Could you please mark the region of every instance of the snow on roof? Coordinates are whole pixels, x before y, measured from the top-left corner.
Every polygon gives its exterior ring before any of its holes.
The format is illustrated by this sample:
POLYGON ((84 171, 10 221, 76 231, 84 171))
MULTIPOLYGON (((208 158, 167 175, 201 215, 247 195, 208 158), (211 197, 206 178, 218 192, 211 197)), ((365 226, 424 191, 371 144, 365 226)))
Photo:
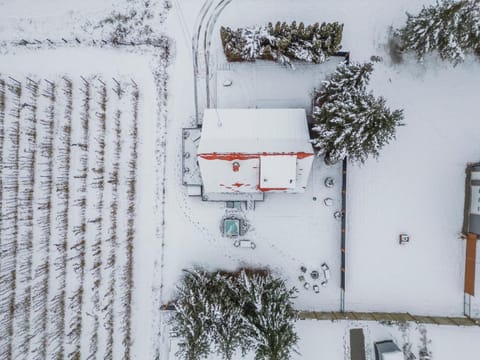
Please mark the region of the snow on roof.
POLYGON ((295 189, 296 185, 296 181, 297 159, 296 155, 281 155, 277 156, 260 156, 260 182, 259 186, 263 190, 295 189))
POLYGON ((221 153, 219 154, 232 153, 256 154, 261 153, 290 153, 297 152, 313 153, 313 149, 309 139, 309 133, 304 109, 205 109, 198 154, 221 153))
POLYGON ((404 358, 403 353, 399 351, 394 351, 396 352, 383 353, 382 356, 382 360, 404 360, 404 358))

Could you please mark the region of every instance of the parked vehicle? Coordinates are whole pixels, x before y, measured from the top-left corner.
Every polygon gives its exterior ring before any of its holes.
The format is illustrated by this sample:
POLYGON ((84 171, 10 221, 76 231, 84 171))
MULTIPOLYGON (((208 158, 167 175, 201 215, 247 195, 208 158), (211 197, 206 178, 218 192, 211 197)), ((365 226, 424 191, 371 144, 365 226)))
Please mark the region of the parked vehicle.
POLYGON ((403 352, 399 348, 392 340, 387 340, 374 343, 375 351, 375 360, 404 360, 403 352))

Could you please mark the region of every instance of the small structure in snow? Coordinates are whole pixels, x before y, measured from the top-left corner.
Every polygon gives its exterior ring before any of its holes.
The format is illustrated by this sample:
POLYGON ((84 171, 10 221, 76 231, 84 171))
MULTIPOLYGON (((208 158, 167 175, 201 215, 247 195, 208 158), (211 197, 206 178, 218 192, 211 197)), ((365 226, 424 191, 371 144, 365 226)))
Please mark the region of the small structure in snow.
POLYGON ((238 219, 224 219, 224 235, 230 237, 236 237, 240 235, 240 220, 238 219))
POLYGON ((473 233, 480 236, 480 163, 469 166, 467 170, 468 175, 469 179, 469 184, 467 184, 466 209, 468 214, 467 219, 466 233, 473 233))
POLYGON ((205 109, 201 136, 197 156, 203 184, 204 199, 215 199, 219 197, 225 200, 239 200, 254 195, 260 195, 262 200, 264 192, 278 192, 297 193, 305 191, 314 157, 314 153, 310 138, 304 109, 205 109))
POLYGON ((335 211, 333 215, 336 220, 341 220, 342 216, 342 215, 341 211, 335 211))
POLYGON ((321 266, 321 268, 323 272, 324 277, 324 281, 320 284, 323 286, 326 286, 331 276, 329 266, 325 263, 324 262, 321 266))
POLYGON ((365 341, 363 330, 362 328, 357 328, 353 329, 350 329, 350 360, 366 360, 365 341))
POLYGON ((324 182, 324 183, 327 188, 331 188, 333 187, 335 183, 333 178, 331 177, 327 177, 324 182))
POLYGON ((251 248, 252 250, 256 248, 256 244, 253 241, 245 239, 239 240, 238 239, 234 242, 234 246, 236 247, 243 248, 251 248))
POLYGON ((410 236, 407 234, 406 234, 403 233, 399 235, 399 244, 401 245, 405 245, 403 244, 409 243, 410 239, 410 236))

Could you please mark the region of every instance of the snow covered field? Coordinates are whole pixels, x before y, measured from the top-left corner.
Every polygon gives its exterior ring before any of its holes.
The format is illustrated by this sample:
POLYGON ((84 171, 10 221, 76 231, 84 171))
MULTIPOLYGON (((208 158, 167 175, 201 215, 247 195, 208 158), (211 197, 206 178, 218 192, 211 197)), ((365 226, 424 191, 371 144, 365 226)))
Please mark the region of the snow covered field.
POLYGON ((154 211, 155 173, 150 161, 155 156, 155 115, 156 89, 152 77, 148 58, 112 51, 88 49, 60 49, 32 52, 24 51, 2 56, 2 89, 6 97, 0 115, 3 119, 2 229, 2 313, 9 304, 14 304, 16 310, 4 314, 9 321, 2 324, 2 356, 17 358, 31 351, 30 356, 75 356, 97 353, 106 358, 129 357, 129 342, 149 314, 152 304, 151 299, 141 294, 151 292, 154 259, 150 250, 154 242, 155 220, 152 215, 154 211), (123 63, 114 65, 120 55, 123 63), (18 270, 11 274, 12 266, 18 270))
MULTIPOLYGON (((102 49, 72 44, 67 48, 43 49, 12 47, 12 40, 108 39, 114 25, 95 26, 114 11, 126 13, 141 2, 128 0, 111 1, 0 0, 0 78, 5 81, 6 104, 3 126, 2 161, 1 292, 0 356, 31 354, 30 358, 42 358, 41 351, 84 358, 96 352, 99 358, 155 358, 154 352, 172 360, 176 341, 168 339, 167 327, 160 328, 158 305, 171 300, 182 269, 196 264, 211 268, 232 269, 241 266, 269 266, 292 286, 302 287, 297 278, 301 264, 312 270, 327 261, 333 277, 318 295, 300 288, 297 307, 312 310, 338 310, 340 305, 340 224, 332 215, 340 206, 341 166, 328 167, 316 159, 307 191, 304 195, 271 194, 253 210, 239 212, 251 226, 246 236, 258 244, 255 250, 234 248, 232 241, 220 235, 220 221, 227 211, 223 203, 205 203, 189 197, 181 183, 181 128, 194 125, 193 85, 191 44, 195 20, 203 1, 174 0, 165 29, 162 24, 169 2, 152 1, 154 36, 165 34, 172 39, 172 63, 168 70, 168 119, 163 91, 158 83, 165 70, 160 57, 145 49, 102 49), (88 132, 84 127, 87 82, 91 91, 88 132), (138 134, 134 135, 134 104, 138 88, 138 134), (336 186, 329 190, 322 184, 327 175, 335 178, 336 186), (17 84, 9 75, 21 82, 20 100, 15 99, 17 84), (32 83, 27 77, 39 83, 38 95, 33 95, 32 83), (135 150, 138 155, 136 174, 131 172, 135 150), (136 179, 134 209, 132 207, 132 180, 136 179), (326 207, 322 200, 331 196, 334 206, 326 207), (39 186, 51 177, 51 189, 39 186), (70 131, 70 154, 66 142, 70 131), (125 93, 118 92, 117 80, 125 93)), ((335 66, 335 58, 322 65, 299 65, 295 71, 270 63, 226 64, 220 48, 219 25, 241 27, 273 21, 337 21, 345 23, 343 49, 351 52, 352 60, 364 61, 377 54, 385 59, 377 65, 370 87, 379 95, 384 95, 393 108, 404 108, 406 126, 399 129, 397 141, 386 147, 379 160, 349 167, 347 209, 347 278, 346 309, 352 311, 407 311, 420 314, 461 315, 463 311, 464 242, 458 236, 461 229, 464 197, 464 170, 466 162, 479 160, 478 89, 480 65, 469 60, 455 68, 430 58, 423 66, 408 59, 401 65, 391 65, 384 47, 388 26, 401 24, 406 10, 413 12, 434 0, 370 1, 339 0, 231 0, 212 30, 212 105, 220 107, 304 107, 309 111, 311 92, 335 66), (400 231, 411 235, 411 243, 402 247, 396 242, 400 231), (224 80, 232 81, 231 87, 223 87, 224 80)), ((297 326, 300 338, 298 359, 344 359, 348 357, 347 334, 351 327, 365 327, 370 360, 373 341, 395 338, 402 345, 408 337, 415 351, 421 342, 417 324, 405 329, 373 323, 300 321, 297 326)), ((479 345, 469 339, 480 336, 477 328, 426 326, 435 359, 455 359, 462 348, 462 358, 474 359, 479 345)), ((480 299, 474 298, 474 315, 480 316, 480 299)), ((205 83, 200 78, 200 97, 205 97, 205 83)))
POLYGON ((378 162, 370 161, 362 167, 350 167, 348 189, 349 218, 348 229, 348 253, 347 308, 355 310, 405 311, 430 314, 459 315, 463 313, 463 288, 465 241, 459 239, 463 218, 466 162, 478 161, 480 150, 480 129, 477 115, 479 64, 464 64, 454 69, 431 62, 425 67, 411 64, 394 69, 384 66, 378 66, 373 81, 375 88, 389 98, 393 106, 405 106, 406 126, 399 129, 397 141, 386 148, 378 162), (400 232, 411 234, 411 243, 405 246, 398 245, 397 239, 400 232))

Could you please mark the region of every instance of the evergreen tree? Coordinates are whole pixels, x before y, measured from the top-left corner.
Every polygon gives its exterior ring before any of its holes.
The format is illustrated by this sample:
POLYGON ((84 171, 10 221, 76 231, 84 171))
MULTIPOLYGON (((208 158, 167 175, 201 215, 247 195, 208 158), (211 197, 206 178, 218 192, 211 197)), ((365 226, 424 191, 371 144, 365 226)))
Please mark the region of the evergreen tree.
POLYGON ((298 337, 294 328, 297 314, 293 307, 292 299, 296 291, 295 289, 288 290, 285 285, 284 281, 267 276, 256 276, 250 277, 242 272, 239 282, 239 297, 243 299, 244 303, 244 315, 250 325, 250 332, 252 337, 255 341, 256 360, 285 360, 290 359, 292 351, 296 351, 295 347, 298 341, 298 337))
POLYGON ((212 320, 211 315, 213 306, 212 302, 211 289, 215 284, 211 275, 201 270, 185 271, 185 273, 182 284, 178 289, 178 297, 175 303, 176 313, 172 320, 173 326, 173 331, 177 333, 181 340, 179 344, 179 350, 176 355, 186 360, 197 360, 203 358, 207 358, 211 351, 211 338, 212 320))
POLYGON ((249 336, 248 325, 243 314, 243 299, 237 296, 236 284, 231 277, 228 277, 217 274, 216 276, 218 285, 214 303, 212 308, 213 332, 213 339, 218 353, 226 360, 231 360, 235 352, 240 349, 243 355, 252 348, 252 341, 249 336))
POLYGON ((461 1, 443 0, 434 5, 422 8, 418 15, 412 15, 407 13, 407 21, 404 27, 396 31, 396 35, 400 38, 402 50, 413 50, 418 60, 423 60, 426 54, 433 52, 437 52, 442 60, 447 60, 457 64, 463 61, 466 54, 475 53, 480 56, 480 0, 465 0, 461 1))
POLYGON ((366 90, 373 68, 371 63, 360 64, 354 63, 350 65, 344 64, 340 65, 330 79, 324 82, 322 88, 315 96, 315 105, 313 113, 314 124, 313 129, 315 136, 313 143, 318 148, 320 153, 325 155, 327 162, 336 162, 348 157, 352 161, 365 162, 369 156, 378 157, 380 149, 395 137, 396 126, 402 125, 403 115, 403 110, 391 111, 386 105, 385 99, 381 97, 377 98, 366 90))
POLYGON ((272 278, 270 275, 249 275, 243 270, 238 274, 218 273, 210 274, 200 269, 191 271, 186 271, 182 283, 178 288, 178 293, 175 305, 177 311, 172 320, 173 329, 180 338, 178 356, 186 360, 195 360, 208 357, 212 347, 225 359, 230 360, 238 349, 245 355, 250 349, 255 349, 257 360, 287 360, 299 339, 294 331, 296 313, 291 302, 295 289, 288 290, 282 280, 272 278))

